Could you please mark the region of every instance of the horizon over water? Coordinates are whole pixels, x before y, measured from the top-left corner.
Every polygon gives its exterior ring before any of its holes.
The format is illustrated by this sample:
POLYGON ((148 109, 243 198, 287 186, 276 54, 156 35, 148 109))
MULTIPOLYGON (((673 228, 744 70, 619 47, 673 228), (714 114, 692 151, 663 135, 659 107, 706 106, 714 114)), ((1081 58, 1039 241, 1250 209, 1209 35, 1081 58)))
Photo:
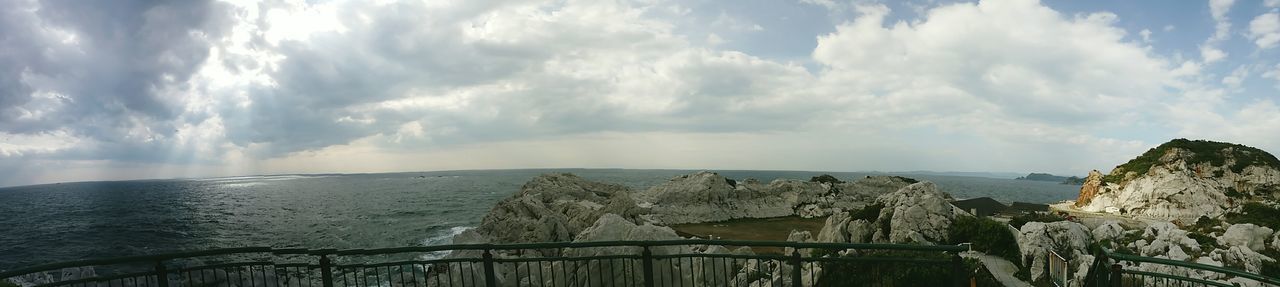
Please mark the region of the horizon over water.
MULTIPOLYGON (((35 265, 73 260, 219 248, 252 246, 349 249, 449 244, 453 236, 477 225, 494 204, 518 191, 525 182, 542 173, 569 172, 594 181, 619 184, 639 191, 694 170, 570 169, 524 169, 516 170, 482 170, 356 174, 239 176, 218 178, 75 182, 0 188, 0 240, 0 271, 35 265)), ((1015 201, 1046 203, 1075 198, 1079 186, 1047 182, 993 178, 904 173, 728 170, 716 172, 733 179, 755 178, 765 182, 780 178, 803 179, 826 173, 848 182, 869 175, 900 175, 933 182, 957 199, 988 196, 1006 203, 1015 201)))

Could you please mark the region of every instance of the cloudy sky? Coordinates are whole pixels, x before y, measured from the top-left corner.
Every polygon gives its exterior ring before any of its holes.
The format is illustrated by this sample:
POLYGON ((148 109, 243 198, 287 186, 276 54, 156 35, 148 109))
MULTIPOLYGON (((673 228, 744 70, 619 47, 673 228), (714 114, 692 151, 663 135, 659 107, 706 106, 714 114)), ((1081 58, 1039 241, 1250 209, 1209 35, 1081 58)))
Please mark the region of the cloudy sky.
POLYGON ((1280 0, 1144 1, 987 0, 978 2, 805 0, 695 1, 642 0, 344 1, 0 1, 0 186, 67 181, 289 173, 370 172, 505 168, 580 167, 725 169, 1010 171, 1073 174, 1112 167, 1161 142, 1180 137, 1237 142, 1280 153, 1280 0))

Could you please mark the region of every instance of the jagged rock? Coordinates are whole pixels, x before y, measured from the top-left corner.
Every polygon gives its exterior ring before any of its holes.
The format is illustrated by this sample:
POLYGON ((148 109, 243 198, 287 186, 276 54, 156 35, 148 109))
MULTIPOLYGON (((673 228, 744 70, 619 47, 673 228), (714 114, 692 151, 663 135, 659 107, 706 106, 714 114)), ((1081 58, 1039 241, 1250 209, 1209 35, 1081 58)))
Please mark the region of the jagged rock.
POLYGON ((1072 265, 1078 265, 1083 255, 1087 255, 1087 247, 1091 237, 1089 230, 1085 226, 1075 222, 1064 221, 1047 223, 1041 222, 1028 222, 1021 227, 1018 234, 1018 241, 1023 259, 1022 266, 1030 266, 1031 280, 1038 280, 1043 276, 1047 255, 1051 251, 1058 253, 1069 260, 1072 265))
POLYGON ((1276 251, 1280 251, 1280 232, 1275 232, 1277 233, 1274 233, 1271 240, 1270 241, 1270 245, 1271 249, 1276 251))
POLYGON ((1234 224, 1229 227, 1217 240, 1220 245, 1227 246, 1243 246, 1255 251, 1263 251, 1266 247, 1266 241, 1273 233, 1271 229, 1266 227, 1257 226, 1253 224, 1234 224))
POLYGON ((947 241, 949 227, 958 210, 950 204, 951 197, 937 189, 936 185, 931 182, 919 182, 902 188, 895 192, 883 195, 877 198, 876 202, 883 205, 875 224, 877 228, 874 233, 873 242, 937 244, 947 241))
POLYGON ((1131 161, 1116 167, 1097 184, 1083 186, 1076 206, 1085 211, 1094 212, 1104 212, 1172 219, 1194 219, 1201 216, 1218 217, 1252 197, 1273 197, 1280 193, 1280 160, 1262 150, 1235 144, 1179 139, 1161 145, 1131 161))
POLYGON ((1093 240, 1099 242, 1106 240, 1110 240, 1114 241, 1124 235, 1125 230, 1117 221, 1111 220, 1113 221, 1107 221, 1095 228, 1091 231, 1093 240))
POLYGON ((1139 253, 1138 255, 1152 257, 1163 258, 1177 260, 1186 260, 1191 257, 1188 252, 1198 254, 1202 251, 1198 242, 1188 236, 1188 232, 1180 229, 1174 224, 1167 222, 1152 222, 1143 230, 1142 239, 1138 240, 1131 244, 1131 247, 1139 253))
POLYGON ((828 217, 825 222, 823 227, 815 239, 818 242, 825 242, 844 243, 850 241, 850 236, 848 228, 851 219, 848 212, 838 212, 828 217))
POLYGON ((1103 175, 1097 170, 1092 170, 1085 179, 1080 191, 1080 193, 1075 203, 1075 206, 1080 207, 1087 205, 1092 202, 1092 200, 1098 193, 1102 187, 1103 183, 1102 179, 1103 175))
POLYGON ((1217 249, 1209 253, 1210 257, 1221 262, 1226 266, 1237 268, 1244 270, 1251 273, 1259 273, 1263 262, 1274 262, 1274 259, 1254 251, 1244 246, 1234 246, 1224 249, 1217 249))
POLYGON ((618 214, 629 220, 634 220, 646 211, 636 205, 630 196, 630 190, 624 186, 588 181, 572 174, 546 174, 534 178, 523 186, 520 192, 498 203, 482 220, 474 232, 489 238, 491 242, 506 243, 533 242, 556 242, 572 240, 578 233, 592 224, 604 214, 618 214))
POLYGON ((896 177, 870 177, 847 183, 833 184, 783 179, 775 180, 767 184, 762 184, 755 180, 745 180, 741 183, 733 184, 719 174, 706 171, 680 176, 641 192, 635 193, 634 198, 643 206, 652 207, 652 220, 666 224, 712 222, 743 218, 764 218, 794 215, 810 218, 825 216, 841 210, 861 207, 877 195, 889 191, 895 186, 906 186, 907 179, 896 177))

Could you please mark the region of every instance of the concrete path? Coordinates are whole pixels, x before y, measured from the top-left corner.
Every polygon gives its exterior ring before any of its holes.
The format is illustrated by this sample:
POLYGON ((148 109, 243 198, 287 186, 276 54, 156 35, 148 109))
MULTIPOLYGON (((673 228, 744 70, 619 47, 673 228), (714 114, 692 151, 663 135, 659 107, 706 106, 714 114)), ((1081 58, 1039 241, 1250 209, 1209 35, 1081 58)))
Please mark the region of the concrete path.
POLYGON ((1018 267, 1013 263, 1002 258, 974 251, 961 252, 961 256, 965 258, 978 258, 986 268, 992 273, 993 277, 1003 285, 1007 287, 1031 287, 1032 285, 1015 277, 1014 274, 1018 271, 1018 267))

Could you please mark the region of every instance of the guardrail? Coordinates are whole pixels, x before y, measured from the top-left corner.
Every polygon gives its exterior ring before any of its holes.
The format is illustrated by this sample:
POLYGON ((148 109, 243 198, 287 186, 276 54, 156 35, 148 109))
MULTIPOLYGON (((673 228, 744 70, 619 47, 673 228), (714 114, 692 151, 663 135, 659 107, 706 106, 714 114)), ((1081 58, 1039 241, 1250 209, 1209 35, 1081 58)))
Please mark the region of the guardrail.
POLYGON ((1280 286, 1280 279, 1229 268, 1183 261, 1139 256, 1113 252, 1100 247, 1086 276, 1084 286, 1110 286, 1114 287, 1131 286, 1208 286, 1233 287, 1238 285, 1231 283, 1220 281, 1174 274, 1144 271, 1124 267, 1123 262, 1127 262, 1131 265, 1142 264, 1153 264, 1176 267, 1200 273, 1192 276, 1201 277, 1205 274, 1217 273, 1226 277, 1242 278, 1256 281, 1259 285, 1248 286, 1280 286))
POLYGON ((277 249, 262 247, 236 248, 56 263, 0 272, 0 278, 24 286, 120 287, 225 286, 273 287, 278 286, 363 286, 429 286, 646 286, 847 286, 851 285, 916 286, 965 286, 970 278, 958 254, 968 247, 944 245, 867 244, 713 240, 673 240, 669 241, 622 241, 452 245, 348 250, 320 249, 277 249), (724 247, 785 247, 785 254, 755 254, 747 252, 729 252, 724 247))

